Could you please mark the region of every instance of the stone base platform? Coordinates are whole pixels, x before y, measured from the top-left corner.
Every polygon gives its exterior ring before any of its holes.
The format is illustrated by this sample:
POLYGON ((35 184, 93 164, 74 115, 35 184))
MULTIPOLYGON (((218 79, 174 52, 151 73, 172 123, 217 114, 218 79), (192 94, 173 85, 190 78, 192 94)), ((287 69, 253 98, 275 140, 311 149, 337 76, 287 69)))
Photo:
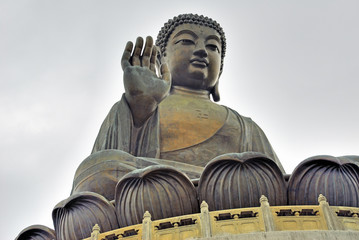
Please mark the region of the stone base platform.
POLYGON ((270 206, 266 197, 262 196, 260 200, 260 207, 243 208, 214 211, 209 211, 208 206, 203 200, 200 213, 157 220, 151 220, 151 216, 148 211, 144 215, 142 224, 134 225, 102 233, 99 226, 95 225, 90 237, 83 240, 125 239, 130 240, 174 240, 191 239, 195 240, 212 239, 245 240, 243 239, 264 240, 300 240, 305 239, 328 240, 341 239, 350 240, 354 239, 359 240, 359 208, 338 206, 330 206, 324 196, 320 195, 318 199, 319 205, 274 206, 270 206))
POLYGON ((359 232, 355 231, 331 230, 319 230, 317 231, 285 231, 263 232, 242 234, 232 235, 219 235, 214 237, 204 238, 189 238, 189 240, 220 240, 218 239, 225 240, 284 240, 340 240, 344 239, 347 240, 359 240, 359 232))

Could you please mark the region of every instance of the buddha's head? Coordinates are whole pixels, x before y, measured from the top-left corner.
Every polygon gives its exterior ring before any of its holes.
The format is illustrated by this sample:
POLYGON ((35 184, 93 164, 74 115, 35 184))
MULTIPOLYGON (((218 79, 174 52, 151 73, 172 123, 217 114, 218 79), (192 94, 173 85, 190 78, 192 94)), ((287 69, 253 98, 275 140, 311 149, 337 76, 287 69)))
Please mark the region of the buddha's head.
POLYGON ((226 49, 226 39, 222 28, 217 22, 207 17, 191 14, 182 14, 168 21, 162 28, 157 37, 156 43, 161 53, 162 60, 167 63, 171 73, 173 86, 180 86, 196 90, 206 90, 211 93, 214 101, 219 101, 218 80, 223 69, 223 61, 226 49))

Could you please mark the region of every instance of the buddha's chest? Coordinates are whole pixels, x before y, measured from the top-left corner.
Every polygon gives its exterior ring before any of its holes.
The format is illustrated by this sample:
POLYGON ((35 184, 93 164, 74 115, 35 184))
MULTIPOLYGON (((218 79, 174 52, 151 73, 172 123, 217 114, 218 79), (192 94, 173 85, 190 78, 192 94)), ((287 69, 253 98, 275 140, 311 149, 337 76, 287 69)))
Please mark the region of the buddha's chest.
POLYGON ((188 97, 174 95, 167 98, 159 105, 160 121, 160 132, 161 152, 167 152, 190 147, 203 142, 212 137, 215 133, 221 129, 225 122, 228 114, 227 110, 222 106, 216 104, 207 99, 199 99, 188 97))

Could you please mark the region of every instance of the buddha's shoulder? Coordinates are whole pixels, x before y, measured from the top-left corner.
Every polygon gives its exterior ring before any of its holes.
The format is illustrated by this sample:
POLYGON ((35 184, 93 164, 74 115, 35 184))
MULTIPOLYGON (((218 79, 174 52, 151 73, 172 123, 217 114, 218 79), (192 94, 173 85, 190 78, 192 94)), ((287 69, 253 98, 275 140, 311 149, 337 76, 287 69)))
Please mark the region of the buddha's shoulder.
POLYGON ((232 109, 233 108, 225 107, 226 108, 227 108, 230 113, 230 117, 238 119, 238 120, 243 122, 247 124, 255 124, 255 123, 252 119, 252 118, 239 114, 237 111, 232 109))

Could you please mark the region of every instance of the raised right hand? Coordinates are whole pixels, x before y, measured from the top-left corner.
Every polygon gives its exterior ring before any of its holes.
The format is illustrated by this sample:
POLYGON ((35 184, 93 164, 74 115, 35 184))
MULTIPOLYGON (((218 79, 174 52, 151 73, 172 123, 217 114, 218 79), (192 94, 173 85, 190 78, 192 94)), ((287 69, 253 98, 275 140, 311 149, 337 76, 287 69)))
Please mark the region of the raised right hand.
POLYGON ((169 93, 171 86, 171 76, 166 63, 162 64, 159 71, 159 77, 156 73, 156 62, 157 50, 153 43, 152 37, 147 37, 142 56, 141 54, 143 46, 143 39, 139 36, 136 41, 135 47, 133 51, 133 43, 129 41, 126 45, 122 58, 121 63, 124 74, 125 97, 130 106, 136 127, 142 124, 152 114, 158 105, 169 93))

